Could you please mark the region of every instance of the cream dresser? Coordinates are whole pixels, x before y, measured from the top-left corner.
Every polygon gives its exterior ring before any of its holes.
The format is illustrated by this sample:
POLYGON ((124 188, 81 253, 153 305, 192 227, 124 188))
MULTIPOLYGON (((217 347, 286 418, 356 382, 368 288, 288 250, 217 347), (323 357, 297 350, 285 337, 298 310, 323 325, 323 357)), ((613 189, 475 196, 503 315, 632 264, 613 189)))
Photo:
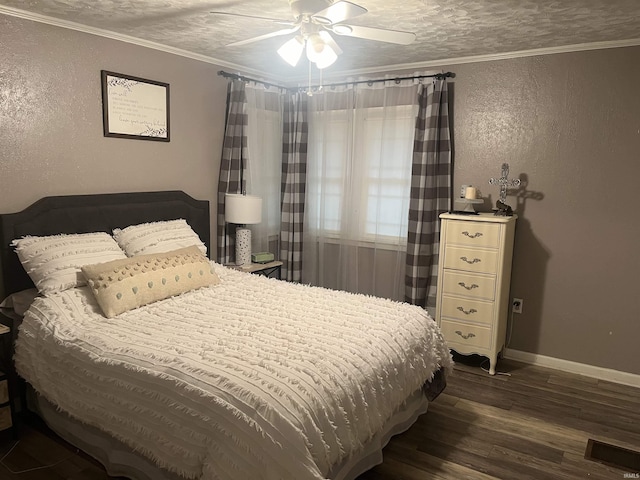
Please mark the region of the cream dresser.
POLYGON ((495 216, 491 213, 472 215, 459 215, 446 213, 440 215, 441 229, 437 294, 436 319, 450 348, 461 354, 480 354, 490 359, 490 374, 495 375, 497 359, 505 345, 507 322, 510 303, 509 298, 512 259, 516 217, 495 216))

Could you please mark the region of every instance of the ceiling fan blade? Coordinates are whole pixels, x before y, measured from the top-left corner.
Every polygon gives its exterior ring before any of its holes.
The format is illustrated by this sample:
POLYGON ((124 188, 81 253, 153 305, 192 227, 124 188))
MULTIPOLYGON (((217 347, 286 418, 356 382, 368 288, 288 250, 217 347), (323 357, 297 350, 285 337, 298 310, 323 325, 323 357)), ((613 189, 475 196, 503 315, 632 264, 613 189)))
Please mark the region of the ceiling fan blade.
POLYGON ((358 26, 352 25, 339 24, 331 26, 331 31, 339 35, 347 36, 371 40, 391 43, 403 45, 407 45, 411 43, 416 39, 416 35, 411 32, 397 31, 371 27, 358 26))
POLYGON ((347 1, 341 0, 334 3, 325 9, 318 12, 312 15, 311 18, 320 24, 324 25, 335 24, 355 17, 367 13, 368 9, 347 1))
POLYGON ((268 33, 263 35, 240 41, 229 44, 226 46, 239 46, 248 44, 274 37, 279 36, 285 35, 296 32, 300 29, 300 24, 292 28, 284 29, 268 33))

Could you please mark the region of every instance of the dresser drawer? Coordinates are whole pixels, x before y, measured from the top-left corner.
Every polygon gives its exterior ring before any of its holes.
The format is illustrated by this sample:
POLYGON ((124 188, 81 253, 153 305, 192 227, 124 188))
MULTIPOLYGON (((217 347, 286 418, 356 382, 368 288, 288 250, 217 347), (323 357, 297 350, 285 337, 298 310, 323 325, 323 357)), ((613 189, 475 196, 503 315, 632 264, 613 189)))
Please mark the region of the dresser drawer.
POLYGON ((7 379, 6 378, 0 381, 0 405, 4 404, 9 402, 8 385, 7 379))
POLYGON ((440 314, 442 318, 454 319, 491 325, 493 321, 494 302, 474 300, 466 298, 443 296, 440 308, 440 314))
POLYGON ((482 247, 491 247, 498 248, 500 241, 500 224, 474 222, 468 221, 448 221, 446 228, 446 239, 447 245, 451 244, 482 247))
POLYGON ((491 329, 488 327, 470 325, 460 322, 442 320, 441 325, 441 330, 446 340, 455 343, 466 346, 487 349, 491 348, 491 329))
POLYGON ((446 246, 445 253, 444 267, 459 270, 488 273, 492 274, 496 273, 498 261, 498 250, 479 250, 466 247, 460 247, 446 246))
POLYGON ((445 269, 442 281, 443 295, 450 294, 464 296, 477 299, 494 300, 495 294, 495 276, 490 275, 472 274, 459 273, 455 271, 445 269))

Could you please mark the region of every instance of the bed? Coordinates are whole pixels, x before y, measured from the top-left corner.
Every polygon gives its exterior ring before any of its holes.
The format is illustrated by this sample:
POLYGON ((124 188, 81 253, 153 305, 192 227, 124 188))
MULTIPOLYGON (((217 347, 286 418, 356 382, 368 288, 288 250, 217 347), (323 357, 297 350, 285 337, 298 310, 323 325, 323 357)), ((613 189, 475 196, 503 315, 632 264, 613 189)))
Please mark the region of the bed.
POLYGON ((40 292, 23 314, 15 348, 15 366, 32 391, 30 406, 58 434, 100 461, 110 474, 141 480, 209 479, 353 479, 382 460, 381 451, 391 436, 407 429, 443 388, 452 363, 449 351, 434 321, 421 308, 387 300, 280 281, 230 269, 202 257, 210 248, 209 204, 177 191, 46 197, 19 213, 0 215, 0 257, 5 295, 12 299, 37 286, 40 292), (99 243, 114 234, 119 243, 131 227, 124 254, 95 244, 96 257, 106 261, 82 267, 82 284, 68 283, 48 290, 50 275, 34 276, 33 258, 23 259, 28 246, 39 256, 44 248, 31 246, 32 239, 80 237, 99 243), (148 301, 138 308, 111 309, 119 292, 108 290, 134 281, 125 296, 139 298, 142 290, 164 289, 165 276, 177 285, 193 273, 198 285, 148 301), (151 225, 164 236, 174 222, 183 222, 198 240, 198 246, 169 242, 175 249, 142 240, 137 227, 151 225), (163 261, 162 284, 154 266, 163 261), (114 278, 131 268, 131 278, 114 278))

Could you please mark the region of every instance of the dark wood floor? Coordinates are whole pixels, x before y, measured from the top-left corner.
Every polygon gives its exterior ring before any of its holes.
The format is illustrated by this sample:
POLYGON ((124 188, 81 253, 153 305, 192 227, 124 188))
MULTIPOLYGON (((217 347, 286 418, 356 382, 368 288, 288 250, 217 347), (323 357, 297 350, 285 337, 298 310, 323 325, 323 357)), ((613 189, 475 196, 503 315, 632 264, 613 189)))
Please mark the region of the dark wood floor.
MULTIPOLYGON (((384 451, 384 463, 361 476, 358 480, 499 479, 519 480, 570 479, 622 479, 636 473, 583 459, 587 442, 591 438, 640 451, 640 389, 504 360, 499 365, 499 370, 512 375, 491 377, 474 363, 465 364, 459 361, 444 393, 430 405, 430 411, 421 417, 410 430, 392 439, 384 451)), ((112 479, 94 462, 55 436, 39 423, 22 425, 20 440, 0 466, 0 480, 101 480, 112 479), (18 475, 7 470, 23 470, 60 462, 55 466, 18 475)), ((0 459, 14 446, 15 441, 5 440, 0 443, 0 459)), ((634 474, 625 478, 640 478, 634 474)))

